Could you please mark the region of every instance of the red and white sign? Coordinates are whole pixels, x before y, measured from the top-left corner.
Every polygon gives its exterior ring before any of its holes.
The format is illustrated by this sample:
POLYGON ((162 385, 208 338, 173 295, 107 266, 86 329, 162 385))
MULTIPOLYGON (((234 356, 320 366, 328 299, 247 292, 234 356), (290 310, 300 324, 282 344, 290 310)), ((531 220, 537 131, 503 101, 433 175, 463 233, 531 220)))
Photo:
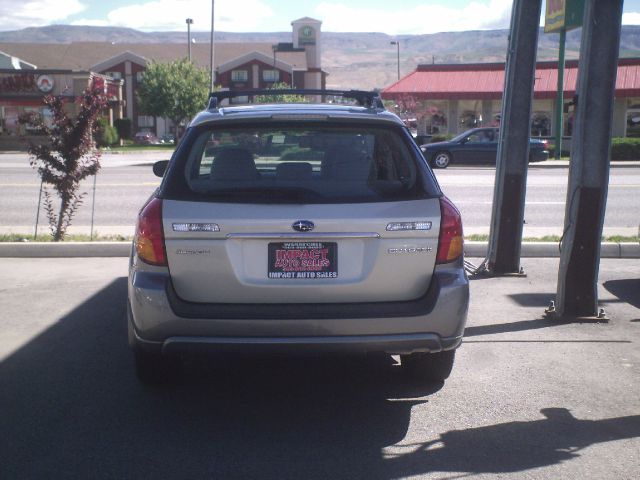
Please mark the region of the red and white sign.
POLYGON ((54 81, 52 77, 48 75, 39 75, 36 81, 37 88, 44 93, 48 93, 52 91, 54 86, 54 81))

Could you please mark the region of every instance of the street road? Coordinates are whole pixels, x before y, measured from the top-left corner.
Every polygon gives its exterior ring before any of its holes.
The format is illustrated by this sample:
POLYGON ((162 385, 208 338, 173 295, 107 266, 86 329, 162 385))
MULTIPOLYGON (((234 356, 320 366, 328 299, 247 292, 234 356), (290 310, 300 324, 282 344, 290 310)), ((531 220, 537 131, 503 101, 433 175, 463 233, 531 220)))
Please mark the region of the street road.
MULTIPOLYGON (((157 159, 168 158, 168 152, 139 155, 104 155, 102 170, 96 180, 94 225, 101 234, 114 233, 132 234, 138 209, 161 182, 153 175, 150 164, 157 159)), ((33 232, 38 201, 39 181, 36 173, 29 167, 26 155, 6 155, 0 155, 0 232, 33 232)), ((489 233, 495 169, 490 167, 471 168, 454 167, 446 170, 436 170, 436 175, 446 195, 450 197, 461 210, 466 234, 489 233)), ((528 171, 527 200, 525 211, 525 237, 538 237, 551 234, 560 235, 563 228, 568 168, 542 168, 534 166, 528 171)), ((618 167, 611 171, 604 235, 637 235, 640 218, 640 203, 637 198, 640 187, 640 168, 618 167)), ((81 188, 88 194, 73 223, 75 230, 88 231, 91 221, 93 181, 85 181, 81 188)), ((40 225, 46 227, 44 211, 40 211, 40 225)))
POLYGON ((26 259, 0 259, 0 303, 3 307, 0 334, 0 478, 5 479, 352 479, 438 479, 591 480, 639 478, 640 465, 640 306, 637 260, 602 260, 597 294, 611 319, 608 323, 561 322, 543 318, 543 308, 554 295, 558 261, 538 258, 526 265, 527 277, 484 278, 472 280, 469 320, 453 372, 447 383, 420 387, 407 383, 392 358, 311 358, 219 357, 190 360, 182 382, 160 388, 144 388, 136 382, 132 355, 128 350, 125 318, 127 258, 26 259))

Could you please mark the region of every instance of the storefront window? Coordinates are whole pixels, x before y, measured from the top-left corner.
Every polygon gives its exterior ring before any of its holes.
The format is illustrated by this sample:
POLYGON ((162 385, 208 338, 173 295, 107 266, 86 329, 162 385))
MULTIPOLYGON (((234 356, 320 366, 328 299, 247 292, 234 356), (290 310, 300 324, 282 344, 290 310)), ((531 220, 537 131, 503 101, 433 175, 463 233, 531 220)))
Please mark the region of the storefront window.
POLYGON ((549 136, 551 128, 551 118, 547 112, 534 112, 532 116, 531 127, 531 136, 549 136))
POLYGON ((41 114, 45 124, 49 128, 53 126, 53 114, 52 112, 49 108, 45 107, 41 109, 41 114))
POLYGON ((627 137, 640 137, 640 108, 635 108, 627 110, 627 134, 626 132, 627 137))
POLYGON ((482 120, 480 115, 474 111, 466 110, 461 113, 460 118, 460 127, 463 129, 468 129, 477 127, 481 125, 482 120))
POLYGON ((479 100, 466 100, 459 102, 458 109, 459 114, 458 121, 459 131, 461 131, 482 126, 483 121, 481 108, 483 103, 479 100))
POLYGON ((19 112, 18 107, 12 106, 3 107, 4 111, 3 120, 3 133, 12 134, 19 134, 19 121, 18 123, 19 116, 19 112))
MULTIPOLYGON (((40 116, 41 114, 40 110, 38 108, 34 107, 24 107, 23 110, 24 114, 36 114, 33 116, 40 116)), ((37 128, 36 128, 29 123, 24 125, 25 129, 28 133, 33 134, 37 132, 37 128)))
POLYGON ((426 105, 425 125, 427 134, 431 135, 438 134, 443 134, 447 132, 447 101, 429 101, 426 105))

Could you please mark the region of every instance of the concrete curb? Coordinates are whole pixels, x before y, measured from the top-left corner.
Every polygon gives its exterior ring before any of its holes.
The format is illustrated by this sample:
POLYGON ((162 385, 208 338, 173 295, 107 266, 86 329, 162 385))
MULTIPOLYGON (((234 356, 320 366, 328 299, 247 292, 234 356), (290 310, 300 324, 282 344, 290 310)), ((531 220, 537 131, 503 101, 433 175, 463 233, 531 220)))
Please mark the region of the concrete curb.
MULTIPOLYGON (((131 242, 61 242, 57 243, 49 242, 0 242, 0 258, 16 257, 25 258, 60 257, 64 258, 83 257, 128 257, 131 250, 131 242)), ((640 258, 640 243, 624 243, 604 242, 601 247, 601 258, 640 258)), ((524 242, 522 246, 521 254, 522 258, 552 258, 561 256, 556 242, 524 242)), ((465 255, 469 257, 486 257, 489 242, 482 242, 466 241, 465 246, 465 255)))
MULTIPOLYGON (((568 169, 569 165, 569 161, 547 160, 546 161, 529 163, 529 168, 548 168, 552 169, 563 168, 568 169)), ((610 168, 636 168, 640 167, 640 161, 634 161, 610 161, 610 168)))
POLYGON ((4 243, 0 243, 0 257, 17 257, 26 258, 59 257, 69 258, 76 257, 128 257, 131 251, 131 242, 19 242, 8 242, 4 243))
MULTIPOLYGON (((521 257, 526 258, 555 258, 560 257, 560 250, 557 242, 523 242, 521 252, 521 257)), ((601 245, 601 258, 640 258, 640 243, 629 243, 603 242, 601 245)), ((488 242, 483 242, 465 241, 465 255, 469 257, 487 257, 488 242)))

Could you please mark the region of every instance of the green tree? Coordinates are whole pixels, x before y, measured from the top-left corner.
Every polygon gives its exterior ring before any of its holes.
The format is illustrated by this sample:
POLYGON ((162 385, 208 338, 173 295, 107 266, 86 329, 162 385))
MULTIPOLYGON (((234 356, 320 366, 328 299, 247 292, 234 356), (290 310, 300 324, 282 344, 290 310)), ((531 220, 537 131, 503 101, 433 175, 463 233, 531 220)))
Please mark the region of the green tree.
POLYGON ((209 93, 209 72, 198 68, 192 62, 183 59, 168 63, 151 62, 147 67, 138 90, 138 99, 142 110, 147 114, 171 119, 176 127, 177 138, 179 135, 178 128, 182 122, 186 121, 206 107, 209 93))
MULTIPOLYGON (((305 97, 301 95, 291 94, 275 94, 273 95, 259 95, 254 98, 254 103, 308 103, 305 97)), ((280 90, 291 89, 292 87, 286 83, 280 82, 272 85, 268 90, 280 90)))
POLYGON ((100 168, 100 153, 95 147, 94 137, 98 131, 99 127, 97 119, 108 103, 101 88, 87 88, 75 102, 79 107, 78 115, 73 118, 68 115, 65 109, 66 99, 61 96, 48 96, 43 100, 52 113, 52 125, 47 124, 41 116, 36 114, 27 114, 20 118, 21 122, 30 125, 48 137, 48 143, 30 144, 28 150, 32 167, 36 168, 44 185, 44 204, 54 242, 63 240, 67 229, 76 211, 82 203, 85 193, 78 194, 80 182, 87 177, 96 174, 100 168), (57 213, 51 194, 46 186, 52 186, 61 201, 57 213))

